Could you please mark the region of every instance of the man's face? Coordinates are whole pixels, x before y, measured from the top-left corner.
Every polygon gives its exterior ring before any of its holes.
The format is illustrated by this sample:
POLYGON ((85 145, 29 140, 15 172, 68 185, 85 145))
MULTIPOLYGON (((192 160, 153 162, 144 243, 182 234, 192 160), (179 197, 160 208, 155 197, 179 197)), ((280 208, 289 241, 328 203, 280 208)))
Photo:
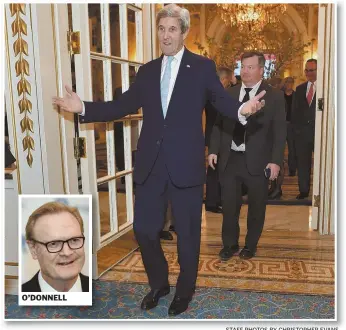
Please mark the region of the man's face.
POLYGON ((305 66, 305 73, 307 80, 311 82, 315 82, 317 78, 317 64, 314 62, 307 62, 305 66))
POLYGON ((252 57, 243 59, 240 72, 241 78, 245 85, 251 87, 256 84, 256 83, 262 79, 264 71, 264 68, 259 66, 258 59, 257 55, 252 57))
POLYGON ((181 30, 179 22, 177 18, 173 17, 168 17, 160 19, 158 29, 158 37, 161 49, 164 55, 168 56, 172 56, 178 53, 181 48, 183 47, 185 38, 187 37, 188 31, 183 34, 181 30))
MULTIPOLYGON (((54 281, 67 281, 76 278, 81 271, 85 261, 85 255, 84 246, 79 249, 75 250, 70 249, 67 243, 64 243, 63 248, 60 252, 54 253, 49 253, 45 245, 35 242, 32 244, 28 244, 33 258, 39 262, 42 275, 48 283, 54 283, 54 281)), ((83 236, 81 230, 78 220, 71 214, 67 212, 62 212, 62 213, 46 215, 38 218, 33 229, 33 238, 38 241, 45 243, 58 240, 62 240, 64 241, 74 237, 79 237, 83 236)))
POLYGON ((287 91, 291 91, 293 88, 294 83, 290 81, 289 81, 285 83, 285 88, 287 91))

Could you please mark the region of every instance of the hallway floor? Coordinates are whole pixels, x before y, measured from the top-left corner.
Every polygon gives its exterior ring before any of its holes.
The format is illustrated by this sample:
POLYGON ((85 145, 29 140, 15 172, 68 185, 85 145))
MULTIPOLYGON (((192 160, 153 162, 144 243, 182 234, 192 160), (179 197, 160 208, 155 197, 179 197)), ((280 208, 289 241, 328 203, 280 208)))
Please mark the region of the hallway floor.
MULTIPOLYGON (((222 215, 203 211, 202 229, 201 252, 197 287, 221 288, 239 291, 252 291, 290 294, 321 295, 334 296, 334 236, 321 236, 315 231, 309 229, 310 206, 278 206, 268 205, 267 214, 263 233, 259 243, 256 257, 249 260, 242 260, 235 256, 226 262, 220 261, 217 255, 222 247, 221 236, 222 215)), ((139 251, 136 251, 129 256, 102 276, 101 280, 112 280, 127 283, 148 283, 139 251)), ((173 241, 162 241, 165 254, 168 261, 170 273, 170 284, 174 286, 179 272, 179 268, 176 245, 176 235, 173 241)), ((246 231, 246 222, 247 206, 243 205, 241 212, 240 228, 241 226, 240 246, 243 247, 246 231)))
POLYGON ((287 295, 267 293, 243 292, 213 288, 197 288, 195 295, 188 308, 185 312, 175 317, 168 317, 168 310, 176 289, 172 288, 170 294, 160 299, 158 306, 148 311, 140 310, 140 303, 142 299, 149 291, 149 285, 126 283, 120 283, 112 281, 98 281, 93 281, 93 306, 18 306, 18 298, 14 295, 5 295, 5 319, 26 320, 44 319, 65 320, 76 320, 80 319, 105 320, 124 319, 128 320, 151 319, 171 320, 180 319, 188 319, 192 320, 201 319, 230 319, 239 320, 254 319, 261 320, 265 319, 280 320, 293 319, 297 321, 304 319, 310 321, 314 319, 319 320, 326 319, 331 320, 335 318, 335 302, 333 297, 302 295, 287 295))

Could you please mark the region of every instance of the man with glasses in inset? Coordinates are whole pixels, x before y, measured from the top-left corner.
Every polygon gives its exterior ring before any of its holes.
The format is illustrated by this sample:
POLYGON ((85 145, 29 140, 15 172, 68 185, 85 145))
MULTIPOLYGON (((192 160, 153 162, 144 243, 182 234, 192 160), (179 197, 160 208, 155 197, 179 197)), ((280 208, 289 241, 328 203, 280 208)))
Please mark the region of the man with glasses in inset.
POLYGON ((309 59, 306 63, 305 68, 305 73, 307 81, 296 88, 296 92, 293 99, 291 119, 291 123, 294 133, 294 142, 296 147, 297 167, 298 171, 299 195, 295 198, 299 199, 303 199, 309 196, 310 186, 310 180, 312 160, 312 153, 314 149, 315 124, 316 104, 316 91, 317 69, 317 60, 313 59, 309 59))
POLYGON ((29 217, 26 227, 26 240, 33 259, 37 260, 40 266, 40 270, 35 275, 32 279, 22 285, 22 292, 89 292, 89 277, 80 273, 85 262, 84 241, 85 243, 83 220, 77 208, 71 207, 61 203, 55 202, 49 202, 36 209, 29 217))

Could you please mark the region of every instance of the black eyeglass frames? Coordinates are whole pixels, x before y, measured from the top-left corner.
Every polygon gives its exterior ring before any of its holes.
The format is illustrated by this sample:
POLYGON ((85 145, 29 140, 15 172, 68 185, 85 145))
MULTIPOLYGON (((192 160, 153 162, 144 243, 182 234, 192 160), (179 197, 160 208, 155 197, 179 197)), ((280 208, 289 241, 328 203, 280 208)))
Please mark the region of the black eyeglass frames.
POLYGON ((56 253, 60 252, 63 248, 63 247, 66 242, 71 250, 75 250, 79 249, 83 247, 85 241, 85 237, 83 236, 79 236, 81 237, 73 237, 69 239, 64 241, 62 240, 58 240, 47 242, 43 242, 33 239, 30 240, 32 241, 41 244, 45 246, 48 252, 52 253, 56 253))

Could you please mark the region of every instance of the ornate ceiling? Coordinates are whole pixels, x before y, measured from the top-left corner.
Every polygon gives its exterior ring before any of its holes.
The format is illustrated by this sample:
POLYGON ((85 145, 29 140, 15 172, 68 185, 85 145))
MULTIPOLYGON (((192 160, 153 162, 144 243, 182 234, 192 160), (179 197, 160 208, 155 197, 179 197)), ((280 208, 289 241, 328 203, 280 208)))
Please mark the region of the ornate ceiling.
MULTIPOLYGON (((296 11, 299 16, 304 23, 306 31, 308 28, 309 12, 309 8, 312 6, 314 9, 315 19, 318 14, 318 4, 287 4, 288 6, 292 6, 296 11)), ((206 26, 206 31, 208 31, 212 23, 217 16, 216 4, 205 4, 206 26)), ((180 5, 186 8, 192 13, 196 13, 200 12, 201 8, 201 4, 182 4, 180 5)), ((314 30, 314 34, 317 34, 317 24, 315 24, 314 30)), ((291 16, 291 20, 293 21, 297 18, 291 16)), ((317 23, 317 18, 315 22, 317 23)), ((284 23, 282 26, 284 27, 284 23)))

